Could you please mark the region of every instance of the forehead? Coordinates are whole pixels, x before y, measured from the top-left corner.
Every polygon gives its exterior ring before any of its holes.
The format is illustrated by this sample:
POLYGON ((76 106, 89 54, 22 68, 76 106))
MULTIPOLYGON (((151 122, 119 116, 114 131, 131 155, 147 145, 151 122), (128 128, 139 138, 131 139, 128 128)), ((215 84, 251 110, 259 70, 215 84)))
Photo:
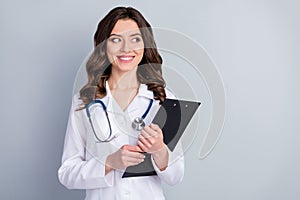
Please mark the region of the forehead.
POLYGON ((134 20, 130 19, 121 19, 117 21, 111 33, 112 34, 118 34, 122 35, 123 34, 140 33, 140 31, 138 25, 134 20))

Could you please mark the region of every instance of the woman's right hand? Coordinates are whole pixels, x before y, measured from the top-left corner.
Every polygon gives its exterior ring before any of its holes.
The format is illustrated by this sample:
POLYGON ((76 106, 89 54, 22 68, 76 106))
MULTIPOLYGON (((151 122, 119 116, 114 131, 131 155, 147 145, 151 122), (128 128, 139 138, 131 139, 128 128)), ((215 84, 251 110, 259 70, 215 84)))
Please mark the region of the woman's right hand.
POLYGON ((123 145, 120 149, 113 153, 108 156, 107 156, 105 168, 105 174, 106 174, 115 169, 124 169, 130 166, 133 166, 138 164, 144 161, 145 156, 141 153, 139 153, 143 151, 137 146, 129 145, 123 145))

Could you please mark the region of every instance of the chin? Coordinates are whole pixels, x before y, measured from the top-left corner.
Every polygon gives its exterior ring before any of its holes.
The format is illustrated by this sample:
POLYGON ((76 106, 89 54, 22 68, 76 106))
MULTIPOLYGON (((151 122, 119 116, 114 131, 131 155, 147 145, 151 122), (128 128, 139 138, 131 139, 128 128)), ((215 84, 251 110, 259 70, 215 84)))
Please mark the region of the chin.
POLYGON ((127 65, 121 64, 123 65, 118 65, 114 67, 119 71, 124 72, 129 72, 133 70, 136 70, 137 69, 137 65, 132 66, 134 65, 127 65))

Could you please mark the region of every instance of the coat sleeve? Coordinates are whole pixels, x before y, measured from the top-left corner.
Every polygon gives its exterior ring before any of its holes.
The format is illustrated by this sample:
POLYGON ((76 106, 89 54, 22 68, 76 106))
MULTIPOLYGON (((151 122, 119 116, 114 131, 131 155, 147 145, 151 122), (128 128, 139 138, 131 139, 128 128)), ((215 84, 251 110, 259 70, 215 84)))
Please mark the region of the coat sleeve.
POLYGON ((105 166, 106 156, 98 158, 91 156, 87 156, 88 152, 86 149, 86 131, 83 120, 84 120, 85 114, 84 110, 76 111, 78 107, 78 97, 75 96, 73 100, 68 122, 65 138, 64 146, 61 165, 58 170, 58 177, 60 182, 69 189, 95 189, 103 187, 108 187, 113 185, 113 181, 114 171, 112 171, 105 176, 105 166), (85 158, 90 157, 89 161, 85 158))
POLYGON ((181 182, 182 182, 184 174, 184 158, 181 145, 179 142, 176 147, 172 153, 167 147, 169 155, 168 165, 166 169, 162 171, 157 167, 153 158, 152 159, 152 163, 157 174, 163 182, 167 183, 169 185, 175 185, 181 182))

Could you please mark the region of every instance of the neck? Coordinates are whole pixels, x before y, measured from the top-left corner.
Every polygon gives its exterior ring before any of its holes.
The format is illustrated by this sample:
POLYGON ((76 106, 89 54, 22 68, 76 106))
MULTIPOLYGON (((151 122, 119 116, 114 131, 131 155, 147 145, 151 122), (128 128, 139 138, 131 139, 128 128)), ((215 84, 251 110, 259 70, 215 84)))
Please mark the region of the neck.
POLYGON ((108 83, 111 89, 111 90, 116 89, 126 89, 137 88, 139 87, 139 83, 137 79, 136 72, 137 67, 135 70, 127 71, 129 72, 125 72, 115 71, 113 68, 111 74, 108 80, 108 83))

